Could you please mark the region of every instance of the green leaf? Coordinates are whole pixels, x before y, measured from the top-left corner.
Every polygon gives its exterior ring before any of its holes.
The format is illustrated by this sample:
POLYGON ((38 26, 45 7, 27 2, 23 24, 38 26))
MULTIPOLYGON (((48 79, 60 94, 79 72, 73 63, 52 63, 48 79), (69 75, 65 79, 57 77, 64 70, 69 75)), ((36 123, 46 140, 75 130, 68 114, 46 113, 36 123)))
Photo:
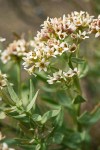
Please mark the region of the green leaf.
POLYGON ((90 135, 89 130, 84 130, 81 134, 82 141, 85 141, 85 143, 89 143, 91 139, 90 135))
POLYGON ((61 109, 61 108, 57 110, 52 110, 45 113, 42 117, 41 123, 43 124, 48 120, 53 117, 57 116, 59 113, 61 109))
POLYGON ((73 101, 74 104, 79 104, 87 101, 80 95, 77 95, 73 101))
POLYGON ((69 60, 68 64, 71 69, 73 70, 74 68, 72 64, 71 60, 69 60))
POLYGON ((35 103, 39 90, 38 90, 33 98, 27 107, 27 110, 25 111, 29 112, 32 108, 35 103))
POLYGON ((78 64, 81 64, 85 62, 86 61, 80 58, 72 57, 71 56, 71 61, 78 64))
POLYGON ((9 116, 13 116, 11 117, 15 116, 18 116, 19 114, 16 106, 13 106, 13 107, 5 109, 5 113, 9 116))
POLYGON ((0 90, 0 95, 6 104, 7 103, 9 105, 15 105, 14 101, 12 101, 12 100, 7 93, 8 92, 4 89, 2 90, 0 90))
POLYGON ((39 143, 35 148, 35 150, 40 150, 41 146, 39 143))
POLYGON ((44 90, 46 92, 52 93, 57 91, 57 89, 53 87, 52 88, 45 86, 47 87, 44 86, 40 88, 42 88, 42 90, 44 90))
POLYGON ((96 123, 96 122, 100 120, 100 108, 97 108, 94 112, 90 113, 89 112, 85 112, 80 116, 77 118, 78 122, 85 125, 92 125, 96 123))
POLYGON ((74 130, 68 130, 70 131, 66 130, 64 138, 64 142, 65 144, 68 148, 78 150, 80 147, 82 140, 81 134, 78 132, 72 131, 74 130))
POLYGON ((47 82, 47 78, 46 74, 38 72, 36 74, 38 79, 43 80, 41 81, 47 82))
POLYGON ((20 100, 19 99, 15 92, 14 91, 12 87, 8 82, 7 84, 8 90, 12 100, 16 103, 20 100))
POLYGON ((79 79, 77 75, 74 75, 73 77, 74 83, 77 89, 80 94, 82 93, 80 85, 79 79))
POLYGON ((66 96, 66 93, 62 91, 58 91, 57 94, 57 98, 59 101, 60 105, 67 107, 69 109, 73 108, 72 107, 72 104, 70 98, 69 98, 67 94, 66 96))
POLYGON ((55 143, 60 144, 62 141, 64 137, 65 136, 61 133, 55 133, 53 137, 53 143, 55 143))
POLYGON ((54 125, 55 123, 56 127, 61 127, 63 123, 64 117, 64 112, 62 108, 61 110, 55 119, 54 125))
POLYGON ((84 113, 80 115, 77 119, 79 123, 86 125, 88 125, 90 121, 91 117, 89 113, 90 112, 85 111, 84 113))
POLYGON ((93 124, 100 120, 100 107, 98 108, 91 114, 91 118, 90 123, 93 124))
POLYGON ((85 77, 89 69, 88 64, 87 66, 87 62, 83 62, 85 63, 79 64, 78 68, 79 72, 79 78, 81 78, 85 77))
POLYGON ((35 114, 32 116, 32 119, 35 121, 41 121, 42 118, 41 115, 35 114))
POLYGON ((26 117, 26 114, 21 114, 17 116, 12 116, 17 119, 24 118, 26 117))
POLYGON ((33 94, 33 86, 31 78, 30 80, 30 92, 29 96, 30 102, 32 100, 33 94))
POLYGON ((50 97, 50 95, 46 96, 43 96, 41 97, 43 100, 44 101, 48 104, 47 105, 51 106, 53 110, 54 109, 57 109, 59 106, 57 102, 50 97))

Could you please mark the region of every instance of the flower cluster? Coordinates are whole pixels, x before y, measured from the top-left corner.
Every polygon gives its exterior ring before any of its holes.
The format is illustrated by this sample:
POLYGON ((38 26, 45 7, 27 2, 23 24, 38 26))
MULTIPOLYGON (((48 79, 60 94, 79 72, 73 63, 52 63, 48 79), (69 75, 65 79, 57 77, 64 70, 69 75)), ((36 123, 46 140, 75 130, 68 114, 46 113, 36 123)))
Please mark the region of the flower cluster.
POLYGON ((7 75, 6 74, 2 74, 1 70, 0 72, 0 89, 1 89, 7 85, 7 75))
POLYGON ((50 76, 49 74, 47 82, 50 84, 58 83, 59 82, 63 82, 63 81, 67 83, 68 83, 70 78, 71 78, 75 75, 79 73, 77 69, 78 68, 74 68, 72 71, 71 67, 68 72, 64 72, 61 70, 60 70, 57 72, 53 73, 53 76, 50 76))
POLYGON ((30 74, 34 73, 35 69, 38 68, 40 72, 41 70, 46 71, 47 71, 47 68, 50 63, 50 59, 53 57, 55 58, 58 56, 56 55, 61 55, 63 52, 68 51, 69 48, 72 48, 67 46, 69 45, 65 42, 60 43, 60 41, 58 41, 54 38, 49 40, 48 39, 47 44, 41 41, 40 42, 34 41, 30 41, 30 45, 32 46, 32 45, 34 46, 34 50, 29 52, 29 54, 28 52, 24 58, 23 57, 24 61, 25 61, 23 65, 24 65, 24 67, 30 74))
POLYGON ((93 20, 93 16, 91 16, 86 12, 82 12, 84 11, 76 12, 76 11, 72 13, 67 15, 68 16, 63 15, 63 18, 47 18, 47 19, 42 25, 41 24, 42 28, 40 32, 37 32, 37 36, 34 39, 34 41, 30 41, 29 46, 30 44, 31 50, 31 52, 27 53, 25 57, 24 58, 24 67, 30 74, 34 74, 34 73, 37 67, 39 71, 44 70, 42 71, 47 71, 49 64, 50 66, 51 58, 55 58, 55 59, 62 55, 64 53, 72 53, 76 51, 79 43, 83 40, 90 37, 89 36, 90 32, 89 33, 89 28, 93 20))
POLYGON ((38 30, 36 37, 34 37, 34 40, 29 40, 31 41, 27 42, 23 39, 16 40, 8 46, 6 50, 1 54, 1 60, 5 63, 12 58, 16 58, 15 57, 19 58, 21 57, 24 61, 23 66, 24 64, 24 69, 28 71, 30 75, 31 74, 35 74, 36 71, 45 71, 45 72, 52 66, 52 62, 56 61, 60 56, 67 55, 69 58, 69 55, 76 52, 81 41, 82 41, 88 38, 91 33, 95 33, 95 37, 96 37, 100 36, 100 16, 98 16, 98 19, 94 19, 94 16, 90 16, 87 12, 81 11, 79 12, 75 11, 65 16, 64 14, 62 18, 49 18, 49 16, 45 22, 41 25, 42 29, 41 28, 40 33, 38 30), (27 50, 31 49, 30 50, 30 51, 27 50))
POLYGON ((94 19, 90 26, 91 32, 95 34, 95 37, 99 37, 100 35, 100 14, 97 19, 94 19))
POLYGON ((10 43, 6 49, 1 53, 1 59, 3 63, 7 63, 11 58, 19 57, 23 57, 27 51, 26 46, 27 45, 25 40, 23 39, 18 39, 20 40, 15 40, 11 43, 10 43))

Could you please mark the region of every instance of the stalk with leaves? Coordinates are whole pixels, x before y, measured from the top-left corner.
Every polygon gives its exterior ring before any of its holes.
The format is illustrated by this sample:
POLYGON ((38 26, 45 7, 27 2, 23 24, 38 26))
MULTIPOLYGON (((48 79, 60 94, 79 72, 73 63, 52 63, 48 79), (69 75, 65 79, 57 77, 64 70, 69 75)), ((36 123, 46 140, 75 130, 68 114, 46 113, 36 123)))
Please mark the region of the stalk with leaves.
POLYGON ((19 138, 16 138, 16 144, 20 145, 23 149, 28 150, 54 150, 87 150, 91 149, 91 142, 90 129, 96 122, 100 120, 100 103, 90 112, 87 111, 83 112, 81 110, 81 105, 87 101, 88 101, 84 95, 81 86, 81 78, 85 76, 87 72, 87 61, 81 56, 80 49, 81 42, 89 38, 94 33, 96 38, 100 36, 100 16, 96 19, 94 19, 94 16, 90 16, 87 12, 82 11, 78 12, 75 11, 67 15, 68 16, 63 15, 63 18, 49 18, 41 25, 42 27, 41 31, 37 33, 37 35, 34 39, 27 42, 23 39, 19 39, 10 44, 6 50, 1 54, 1 60, 5 63, 13 59, 17 58, 15 63, 19 64, 19 68, 21 68, 21 62, 24 61, 23 63, 24 69, 28 71, 32 78, 30 81, 30 85, 25 82, 27 89, 21 88, 20 77, 21 70, 19 69, 18 82, 18 90, 19 92, 18 97, 12 86, 7 80, 5 75, 1 74, 0 89, 0 95, 6 105, 2 111, 8 116, 17 120, 18 121, 19 131, 21 128, 21 134, 19 138), (34 82, 34 87, 36 92, 37 85, 40 85, 36 93, 34 92, 33 87, 33 80, 34 82))

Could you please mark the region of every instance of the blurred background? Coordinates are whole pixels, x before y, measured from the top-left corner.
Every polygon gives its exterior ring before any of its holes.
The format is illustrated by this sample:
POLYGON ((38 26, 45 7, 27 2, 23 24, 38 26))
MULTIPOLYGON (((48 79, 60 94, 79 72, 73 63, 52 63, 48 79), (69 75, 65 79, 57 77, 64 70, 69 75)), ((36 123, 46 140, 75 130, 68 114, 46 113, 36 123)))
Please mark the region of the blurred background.
MULTIPOLYGON (((15 32, 19 34, 23 34, 27 35, 27 34, 32 32, 33 35, 35 35, 38 29, 39 31, 40 27, 40 26, 47 17, 62 17, 63 14, 67 15, 67 14, 72 12, 73 11, 81 11, 79 10, 90 12, 88 13, 97 17, 100 12, 100 0, 0 0, 0 35, 1 37, 5 37, 7 40, 7 42, 11 42, 13 39, 13 34, 11 33, 15 32)), ((88 60, 89 70, 86 77, 82 80, 82 86, 84 93, 88 100, 87 104, 81 109, 85 109, 90 110, 100 101, 100 43, 99 45, 100 38, 96 39, 93 38, 95 37, 90 37, 92 38, 84 42, 83 43, 81 47, 81 54, 85 56, 85 60, 86 58, 88 60)), ((91 132, 93 139, 93 150, 96 150, 96 147, 100 146, 100 121, 99 123, 95 125, 91 131, 91 132)))
POLYGON ((5 37, 9 40, 11 39, 11 33, 14 32, 20 33, 24 32, 26 33, 31 30, 35 34, 38 29, 39 29, 40 25, 47 17, 47 16, 52 17, 59 17, 63 15, 64 14, 66 14, 76 10, 77 11, 84 10, 82 11, 87 11, 91 14, 94 15, 100 11, 100 1, 98 0, 0 0, 0 36, 4 36, 5 37))

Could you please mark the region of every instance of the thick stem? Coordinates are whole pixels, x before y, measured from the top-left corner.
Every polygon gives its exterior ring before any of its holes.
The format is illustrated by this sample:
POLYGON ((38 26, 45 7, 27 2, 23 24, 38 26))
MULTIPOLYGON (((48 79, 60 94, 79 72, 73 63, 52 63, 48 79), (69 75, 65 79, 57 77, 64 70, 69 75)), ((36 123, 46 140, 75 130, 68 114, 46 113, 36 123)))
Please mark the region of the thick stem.
POLYGON ((17 64, 17 75, 18 87, 18 93, 20 100, 21 98, 21 61, 19 60, 17 64))

